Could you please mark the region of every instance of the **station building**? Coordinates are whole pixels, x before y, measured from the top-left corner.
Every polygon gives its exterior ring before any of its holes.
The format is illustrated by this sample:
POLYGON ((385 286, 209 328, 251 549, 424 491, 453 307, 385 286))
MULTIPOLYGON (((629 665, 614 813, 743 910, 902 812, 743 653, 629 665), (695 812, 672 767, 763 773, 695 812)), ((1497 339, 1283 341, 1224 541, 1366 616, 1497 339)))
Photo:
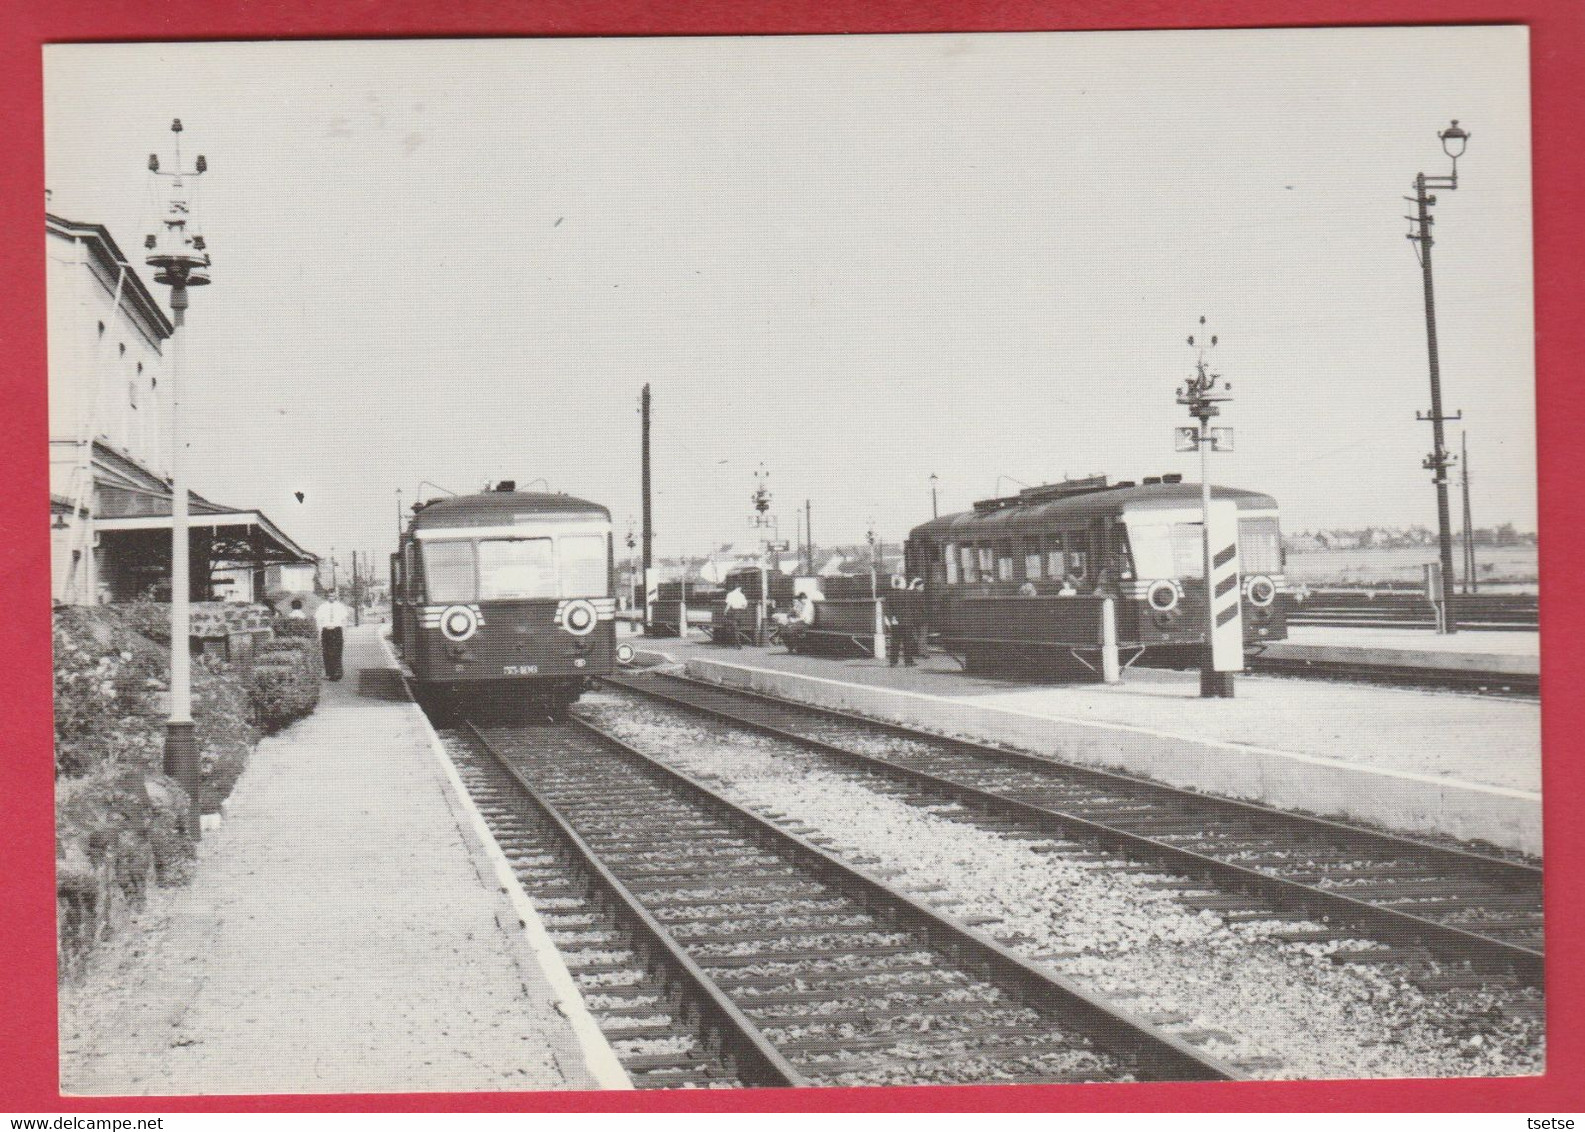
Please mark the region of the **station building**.
MULTIPOLYGON (((172 511, 170 391, 160 383, 173 324, 106 228, 46 213, 52 602, 56 604, 98 604, 169 595, 172 511)), ((225 506, 189 491, 192 600, 205 601, 230 596, 252 599, 268 592, 271 571, 315 566, 318 560, 257 509, 225 506)))

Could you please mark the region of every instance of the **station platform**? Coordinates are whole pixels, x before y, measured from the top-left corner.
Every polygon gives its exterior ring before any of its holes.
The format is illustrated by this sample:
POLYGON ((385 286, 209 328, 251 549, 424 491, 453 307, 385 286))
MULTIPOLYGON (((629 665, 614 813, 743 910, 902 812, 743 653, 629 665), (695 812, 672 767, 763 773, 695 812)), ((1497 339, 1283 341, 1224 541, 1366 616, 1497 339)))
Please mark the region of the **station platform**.
POLYGON ((1116 769, 1175 785, 1403 832, 1477 842, 1538 856, 1541 852, 1540 706, 1532 701, 1255 674, 1239 675, 1234 699, 1199 699, 1197 673, 1131 668, 1119 683, 1029 683, 965 674, 949 656, 933 655, 914 668, 888 666, 884 660, 799 657, 778 648, 729 649, 697 640, 634 642, 641 650, 674 661, 694 677, 1087 764, 1116 769))
POLYGON ((1416 629, 1303 626, 1289 626, 1287 640, 1268 645, 1262 655, 1275 660, 1312 662, 1433 673, 1437 671, 1537 677, 1540 670, 1540 635, 1536 632, 1510 631, 1468 631, 1447 635, 1416 629))
POLYGON ((204 835, 192 884, 158 892, 134 929, 83 981, 61 990, 61 1092, 70 1095, 144 1095, 507 1091, 628 1087, 627 1079, 588 1011, 420 711, 406 697, 378 625, 348 630, 345 682, 325 684, 316 713, 261 743, 227 805, 222 827, 204 835))

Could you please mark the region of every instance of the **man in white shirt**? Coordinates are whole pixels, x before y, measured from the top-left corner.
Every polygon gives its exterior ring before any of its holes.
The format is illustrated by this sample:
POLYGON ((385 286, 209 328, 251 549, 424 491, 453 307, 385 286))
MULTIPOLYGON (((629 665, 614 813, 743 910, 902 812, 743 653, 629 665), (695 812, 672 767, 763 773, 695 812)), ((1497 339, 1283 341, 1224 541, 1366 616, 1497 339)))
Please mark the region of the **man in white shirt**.
POLYGON ((741 647, 741 628, 739 622, 743 612, 748 608, 748 600, 740 587, 734 587, 726 596, 724 602, 725 616, 730 632, 730 643, 735 647, 741 647))
POLYGON ((342 678, 342 658, 344 642, 344 630, 348 622, 349 608, 340 601, 336 591, 331 591, 324 602, 319 605, 314 614, 316 624, 320 632, 323 660, 327 679, 334 682, 342 678))

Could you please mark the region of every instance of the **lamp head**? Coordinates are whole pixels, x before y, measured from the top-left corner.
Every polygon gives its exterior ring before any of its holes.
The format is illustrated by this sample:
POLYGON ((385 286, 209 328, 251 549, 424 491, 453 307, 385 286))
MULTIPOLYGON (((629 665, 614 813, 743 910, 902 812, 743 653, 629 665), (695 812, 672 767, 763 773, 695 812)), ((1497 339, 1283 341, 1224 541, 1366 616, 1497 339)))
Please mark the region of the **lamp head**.
POLYGON ((1461 128, 1455 118, 1447 130, 1441 131, 1438 135, 1441 140, 1445 154, 1455 161, 1462 156, 1466 148, 1470 136, 1468 132, 1461 128))

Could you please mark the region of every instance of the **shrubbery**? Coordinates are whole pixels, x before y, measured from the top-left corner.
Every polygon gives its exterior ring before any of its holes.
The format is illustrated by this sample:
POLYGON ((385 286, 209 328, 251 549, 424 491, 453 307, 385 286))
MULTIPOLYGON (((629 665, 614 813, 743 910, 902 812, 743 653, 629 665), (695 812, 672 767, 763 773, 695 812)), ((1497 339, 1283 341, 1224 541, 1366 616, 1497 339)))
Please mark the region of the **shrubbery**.
MULTIPOLYGON (((54 658, 57 875, 62 972, 69 972, 91 944, 109 931, 125 908, 141 903, 151 883, 179 883, 189 876, 195 848, 182 831, 193 800, 162 771, 166 720, 169 710, 169 606, 146 603, 57 610, 53 627, 54 658)), ((192 710, 201 763, 200 812, 216 812, 244 770, 261 726, 273 730, 312 711, 318 700, 320 669, 312 622, 280 620, 272 626, 279 636, 258 647, 254 669, 247 674, 218 659, 194 656, 192 671, 192 710)))
POLYGON ((312 623, 299 620, 281 619, 274 624, 279 636, 255 650, 254 662, 249 678, 248 690, 259 726, 268 731, 274 731, 312 712, 319 701, 321 671, 319 650, 311 635, 298 635, 297 627, 307 624, 312 633, 312 623))

